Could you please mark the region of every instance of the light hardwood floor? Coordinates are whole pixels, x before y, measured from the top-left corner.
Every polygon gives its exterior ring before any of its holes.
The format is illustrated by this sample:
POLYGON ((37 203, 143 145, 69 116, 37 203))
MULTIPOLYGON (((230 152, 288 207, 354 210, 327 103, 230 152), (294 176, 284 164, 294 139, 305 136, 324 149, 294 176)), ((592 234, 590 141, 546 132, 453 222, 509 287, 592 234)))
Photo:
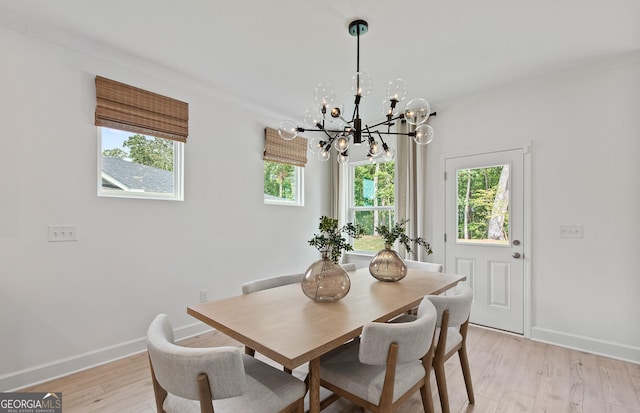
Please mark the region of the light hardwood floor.
MULTIPOLYGON (((468 335, 468 350, 476 403, 469 406, 458 359, 453 356, 447 363, 447 377, 452 412, 547 412, 640 413, 640 365, 616 360, 536 342, 512 335, 471 325, 468 335)), ((64 413, 110 412, 115 413, 154 413, 155 406, 151 384, 147 354, 143 353, 29 388, 23 391, 62 392, 64 413)), ((219 332, 213 332, 182 341, 182 346, 203 347, 223 345, 238 345, 238 343, 219 332)), ((400 407, 397 413, 416 413, 424 411, 418 393, 400 407)), ((345 413, 358 411, 354 406, 341 399, 325 409, 325 413, 345 413)), ((441 412, 433 375, 432 384, 436 412, 441 412)))

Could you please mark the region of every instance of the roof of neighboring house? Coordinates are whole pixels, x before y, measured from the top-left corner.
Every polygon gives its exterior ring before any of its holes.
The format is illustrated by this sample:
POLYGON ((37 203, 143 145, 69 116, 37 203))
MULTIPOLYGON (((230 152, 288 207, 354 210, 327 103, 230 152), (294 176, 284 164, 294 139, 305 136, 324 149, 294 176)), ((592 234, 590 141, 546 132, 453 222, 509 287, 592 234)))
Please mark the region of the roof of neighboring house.
POLYGON ((117 158, 103 156, 102 174, 103 186, 108 186, 117 189, 136 191, 163 193, 173 193, 173 173, 168 171, 117 158))

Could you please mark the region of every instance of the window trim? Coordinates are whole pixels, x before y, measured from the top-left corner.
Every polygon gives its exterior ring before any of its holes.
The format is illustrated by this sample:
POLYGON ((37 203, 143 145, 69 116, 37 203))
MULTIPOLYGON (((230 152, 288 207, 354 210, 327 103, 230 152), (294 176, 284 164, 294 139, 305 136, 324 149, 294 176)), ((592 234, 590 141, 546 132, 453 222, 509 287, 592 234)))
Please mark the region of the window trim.
POLYGON ((164 193, 136 191, 116 191, 104 190, 102 186, 102 175, 103 171, 102 152, 102 134, 103 128, 114 129, 103 126, 97 126, 97 197, 118 198, 143 199, 161 200, 184 201, 184 143, 176 140, 171 140, 173 144, 174 157, 173 172, 173 185, 174 190, 172 194, 164 193))

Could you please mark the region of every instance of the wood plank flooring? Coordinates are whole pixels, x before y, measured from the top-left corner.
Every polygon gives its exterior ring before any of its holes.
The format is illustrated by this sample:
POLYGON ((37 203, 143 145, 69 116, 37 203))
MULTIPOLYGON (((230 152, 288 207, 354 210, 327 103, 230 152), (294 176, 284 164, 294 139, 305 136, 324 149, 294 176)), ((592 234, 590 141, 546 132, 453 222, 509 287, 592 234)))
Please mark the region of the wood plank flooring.
MULTIPOLYGON (((451 412, 468 413, 546 412, 551 413, 640 413, 640 365, 625 362, 528 340, 521 337, 470 325, 468 336, 468 350, 476 401, 475 405, 469 405, 458 359, 454 356, 446 363, 451 412)), ((147 353, 143 353, 29 388, 23 391, 62 392, 64 413, 156 413, 149 370, 147 353)), ((203 347, 239 344, 221 333, 213 332, 182 341, 182 346, 203 347)), ((397 413, 423 413, 419 392, 401 406, 397 413)), ((347 413, 359 411, 356 407, 341 398, 326 409, 325 413, 347 413)), ((434 377, 432 383, 436 413, 441 411, 434 377)), ((294 372, 300 376, 304 375, 304 370, 294 372)))

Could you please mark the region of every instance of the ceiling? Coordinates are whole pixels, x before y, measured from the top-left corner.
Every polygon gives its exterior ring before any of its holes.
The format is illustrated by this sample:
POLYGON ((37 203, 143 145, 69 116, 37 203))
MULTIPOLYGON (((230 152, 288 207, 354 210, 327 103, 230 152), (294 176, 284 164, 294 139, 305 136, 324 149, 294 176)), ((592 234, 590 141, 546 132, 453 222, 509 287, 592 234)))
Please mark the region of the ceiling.
POLYGON ((241 98, 301 120, 305 109, 313 106, 313 89, 318 82, 329 82, 344 102, 350 107, 350 80, 356 65, 356 39, 347 33, 348 22, 361 17, 369 22, 369 32, 361 38, 361 69, 374 77, 374 92, 367 98, 363 110, 377 111, 385 95, 387 82, 398 76, 408 81, 409 97, 424 97, 434 105, 487 90, 640 50, 640 0, 512 0, 458 1, 406 0, 399 2, 380 0, 319 0, 221 1, 189 0, 160 2, 156 0, 0 0, 0 13, 36 35, 41 28, 73 37, 80 36, 88 41, 118 52, 132 55, 205 83, 215 90, 241 98))

